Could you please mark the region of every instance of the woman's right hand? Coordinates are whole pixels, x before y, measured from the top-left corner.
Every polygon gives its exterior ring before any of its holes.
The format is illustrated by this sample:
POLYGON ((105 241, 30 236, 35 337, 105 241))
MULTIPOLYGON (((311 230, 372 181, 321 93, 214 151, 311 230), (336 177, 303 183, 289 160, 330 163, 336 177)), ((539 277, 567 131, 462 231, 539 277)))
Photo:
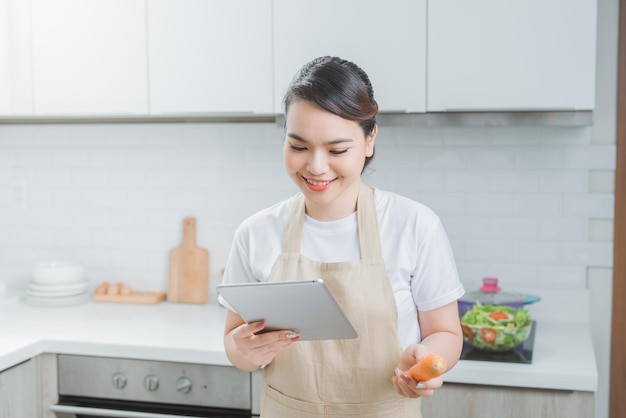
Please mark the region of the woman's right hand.
POLYGON ((229 357, 234 365, 245 370, 253 369, 257 369, 270 363, 273 358, 294 342, 299 340, 300 336, 295 332, 288 330, 275 331, 259 333, 266 326, 263 321, 251 323, 244 323, 234 328, 226 335, 226 339, 231 341, 225 345, 235 352, 229 352, 229 357), (244 359, 245 365, 240 361, 244 359))

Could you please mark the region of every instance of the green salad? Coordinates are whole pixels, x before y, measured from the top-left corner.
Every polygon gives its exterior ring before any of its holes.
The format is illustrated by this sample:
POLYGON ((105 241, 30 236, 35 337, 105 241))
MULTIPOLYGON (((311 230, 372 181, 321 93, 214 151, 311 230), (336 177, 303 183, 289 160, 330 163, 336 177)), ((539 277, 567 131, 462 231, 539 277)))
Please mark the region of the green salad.
POLYGON ((465 313, 461 320, 464 339, 469 343, 478 348, 494 351, 503 351, 511 349, 522 343, 528 337, 530 329, 531 318, 527 310, 522 308, 516 309, 505 306, 483 305, 477 301, 473 308, 465 313))
POLYGON ((521 327, 530 324, 531 318, 527 310, 522 308, 516 309, 506 306, 483 305, 479 302, 476 302, 473 308, 465 313, 461 322, 471 325, 500 326, 511 328, 521 327))

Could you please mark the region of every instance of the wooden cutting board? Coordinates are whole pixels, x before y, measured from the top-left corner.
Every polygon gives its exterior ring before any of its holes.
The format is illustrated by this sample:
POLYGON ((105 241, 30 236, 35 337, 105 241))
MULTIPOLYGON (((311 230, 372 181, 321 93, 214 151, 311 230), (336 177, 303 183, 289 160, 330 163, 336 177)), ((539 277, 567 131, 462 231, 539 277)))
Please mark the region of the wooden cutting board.
POLYGON ((201 248, 196 245, 196 222, 195 218, 185 218, 183 221, 183 238, 182 245, 171 250, 169 256, 169 281, 167 298, 169 302, 190 303, 204 304, 208 302, 209 294, 208 288, 209 284, 209 254, 208 250, 201 248))
POLYGON ((94 294, 93 300, 97 302, 124 303, 139 304, 155 304, 161 302, 165 299, 165 294, 160 292, 134 292, 129 295, 118 295, 98 294, 94 294))

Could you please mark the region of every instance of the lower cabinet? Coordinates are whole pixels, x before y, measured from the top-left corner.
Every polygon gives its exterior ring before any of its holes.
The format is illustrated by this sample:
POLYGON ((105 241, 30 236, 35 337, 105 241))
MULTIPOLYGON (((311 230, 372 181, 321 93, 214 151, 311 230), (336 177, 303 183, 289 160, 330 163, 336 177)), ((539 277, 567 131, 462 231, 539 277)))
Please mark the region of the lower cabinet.
POLYGON ((594 416, 594 392, 570 391, 543 389, 534 389, 445 383, 443 387, 436 391, 433 397, 422 400, 422 413, 424 418, 484 418, 488 417, 509 418, 531 418, 539 417, 562 418, 589 418, 594 416))
POLYGON ((39 417, 37 410, 38 400, 38 394, 36 380, 36 366, 34 360, 30 359, 0 373, 0 418, 35 417, 39 417))
POLYGON ((55 418, 54 414, 49 410, 49 406, 57 401, 57 388, 56 355, 52 354, 43 354, 0 372, 0 418, 55 418))

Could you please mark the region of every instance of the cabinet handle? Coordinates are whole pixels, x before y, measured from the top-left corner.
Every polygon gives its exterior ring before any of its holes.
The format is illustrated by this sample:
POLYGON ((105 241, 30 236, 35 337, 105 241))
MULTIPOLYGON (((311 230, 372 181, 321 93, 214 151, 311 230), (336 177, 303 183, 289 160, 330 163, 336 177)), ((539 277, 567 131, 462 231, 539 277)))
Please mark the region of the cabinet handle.
POLYGON ((478 113, 489 112, 499 113, 506 112, 571 112, 579 110, 574 107, 570 106, 565 106, 561 107, 553 107, 539 108, 535 107, 525 108, 521 107, 505 108, 481 108, 477 107, 465 108, 445 108, 443 112, 465 113, 480 112, 478 113))

